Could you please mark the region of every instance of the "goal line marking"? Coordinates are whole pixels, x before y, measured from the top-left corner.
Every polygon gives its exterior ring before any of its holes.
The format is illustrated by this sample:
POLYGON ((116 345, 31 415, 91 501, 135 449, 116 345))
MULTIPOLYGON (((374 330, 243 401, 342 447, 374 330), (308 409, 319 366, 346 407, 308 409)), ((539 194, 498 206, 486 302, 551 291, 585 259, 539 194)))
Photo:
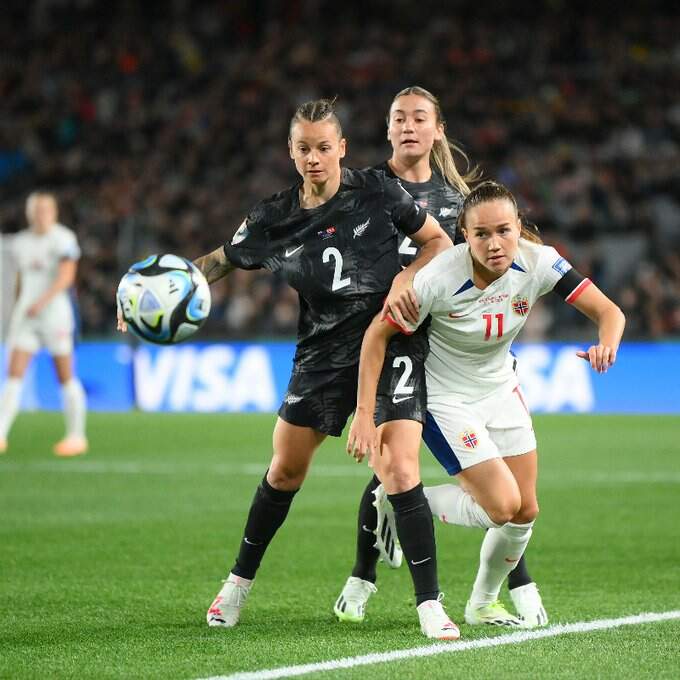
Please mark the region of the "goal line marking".
POLYGON ((556 624, 543 629, 517 632, 496 637, 446 643, 439 643, 426 646, 344 658, 319 662, 218 676, 212 676, 202 680, 273 680, 300 676, 315 672, 333 671, 389 662, 462 652, 470 650, 517 644, 529 641, 570 634, 606 630, 622 626, 637 625, 680 619, 680 610, 663 612, 647 613, 618 618, 578 622, 569 624, 556 624))

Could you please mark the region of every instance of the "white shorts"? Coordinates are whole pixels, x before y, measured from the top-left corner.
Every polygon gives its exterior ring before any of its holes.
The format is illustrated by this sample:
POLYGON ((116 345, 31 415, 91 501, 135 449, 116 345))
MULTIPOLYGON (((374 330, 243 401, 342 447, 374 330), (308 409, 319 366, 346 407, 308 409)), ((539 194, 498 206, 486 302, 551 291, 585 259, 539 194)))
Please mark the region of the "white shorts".
POLYGON ((428 397, 428 411, 423 433, 423 438, 428 447, 450 475, 454 475, 467 468, 489 459, 520 455, 530 452, 537 447, 530 414, 520 387, 498 389, 489 396, 474 402, 464 402, 451 397, 428 397))
POLYGON ((35 354, 41 347, 45 347, 51 355, 58 356, 69 355, 73 353, 73 317, 42 312, 36 319, 22 315, 14 315, 11 321, 7 341, 9 350, 16 349, 35 354))

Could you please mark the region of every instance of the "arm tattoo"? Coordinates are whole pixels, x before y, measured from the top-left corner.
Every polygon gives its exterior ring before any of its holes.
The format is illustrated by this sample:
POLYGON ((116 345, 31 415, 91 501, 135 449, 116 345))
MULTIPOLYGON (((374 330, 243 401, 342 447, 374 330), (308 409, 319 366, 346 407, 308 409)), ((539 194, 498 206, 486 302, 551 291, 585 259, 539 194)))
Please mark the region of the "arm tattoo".
POLYGON ((224 249, 220 247, 214 251, 195 260, 194 264, 199 268, 206 278, 208 283, 211 284, 228 274, 235 268, 231 262, 227 258, 224 252, 224 249))

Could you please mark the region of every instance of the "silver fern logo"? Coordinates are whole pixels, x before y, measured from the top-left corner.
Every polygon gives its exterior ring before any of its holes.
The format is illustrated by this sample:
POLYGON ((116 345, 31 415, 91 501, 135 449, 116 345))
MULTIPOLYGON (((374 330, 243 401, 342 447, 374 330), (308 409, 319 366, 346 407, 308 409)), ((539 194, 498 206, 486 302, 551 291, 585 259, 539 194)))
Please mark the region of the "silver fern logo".
POLYGON ((353 238, 357 239, 355 238, 362 236, 368 227, 370 222, 370 216, 366 221, 356 226, 353 230, 353 234, 354 234, 353 238))

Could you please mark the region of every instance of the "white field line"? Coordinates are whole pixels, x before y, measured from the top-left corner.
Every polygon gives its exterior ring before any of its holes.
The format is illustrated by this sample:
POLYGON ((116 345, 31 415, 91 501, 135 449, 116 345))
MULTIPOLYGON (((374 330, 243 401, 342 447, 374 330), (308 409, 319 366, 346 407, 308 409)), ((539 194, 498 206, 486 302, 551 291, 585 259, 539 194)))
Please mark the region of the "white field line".
MULTIPOLYGON (((5 472, 39 473, 108 474, 135 475, 170 475, 205 474, 230 476, 241 475, 262 475, 269 461, 249 463, 209 463, 205 464, 149 462, 143 461, 100 461, 88 459, 75 460, 31 462, 26 463, 0 460, 0 476, 5 472)), ((578 484, 606 485, 647 483, 652 484, 680 484, 680 471, 656 472, 647 473, 638 471, 596 472, 582 471, 576 474, 553 474, 546 472, 540 474, 540 481, 563 486, 578 484)), ((324 463, 312 464, 310 476, 348 478, 361 477, 366 478, 370 472, 365 465, 359 466, 348 460, 343 464, 328 464, 324 463)), ((429 465, 421 466, 422 476, 440 476, 444 473, 441 468, 429 465)))
POLYGON ((439 643, 427 646, 364 655, 306 664, 256 671, 238 673, 226 676, 213 676, 202 680, 271 680, 301 676, 309 673, 340 670, 369 665, 462 652, 470 650, 510 645, 568 634, 575 634, 606 630, 622 626, 652 623, 676 619, 680 619, 680 610, 664 612, 640 614, 626 617, 553 625, 544 629, 528 631, 521 631, 496 637, 446 643, 439 643))

